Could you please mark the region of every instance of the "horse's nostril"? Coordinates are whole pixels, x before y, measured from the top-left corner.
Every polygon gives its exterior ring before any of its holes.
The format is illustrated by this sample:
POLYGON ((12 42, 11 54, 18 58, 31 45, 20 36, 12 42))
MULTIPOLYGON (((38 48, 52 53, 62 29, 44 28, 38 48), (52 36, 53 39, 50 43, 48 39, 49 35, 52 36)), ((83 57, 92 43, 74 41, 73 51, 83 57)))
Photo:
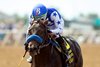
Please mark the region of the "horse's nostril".
POLYGON ((33 48, 29 48, 29 52, 32 52, 33 50, 33 48))

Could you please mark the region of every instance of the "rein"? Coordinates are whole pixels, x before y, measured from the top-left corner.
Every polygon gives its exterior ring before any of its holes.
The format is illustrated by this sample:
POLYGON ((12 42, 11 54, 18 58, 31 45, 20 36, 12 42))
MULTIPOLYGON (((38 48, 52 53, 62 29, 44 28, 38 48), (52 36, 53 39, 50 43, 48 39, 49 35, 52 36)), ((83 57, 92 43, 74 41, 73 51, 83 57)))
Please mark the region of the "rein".
POLYGON ((41 43, 44 45, 40 45, 39 48, 41 49, 45 47, 49 46, 49 45, 51 42, 51 40, 46 44, 41 43))

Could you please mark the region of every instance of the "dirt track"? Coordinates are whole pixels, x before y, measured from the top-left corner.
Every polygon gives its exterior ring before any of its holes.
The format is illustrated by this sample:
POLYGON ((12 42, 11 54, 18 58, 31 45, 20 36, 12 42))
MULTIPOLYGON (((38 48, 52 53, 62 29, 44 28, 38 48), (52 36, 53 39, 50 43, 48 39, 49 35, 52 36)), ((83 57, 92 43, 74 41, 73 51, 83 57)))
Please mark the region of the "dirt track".
MULTIPOLYGON (((21 58, 22 57, 24 52, 24 48, 22 47, 0 47, 0 67, 18 67, 18 63, 20 62, 21 58)), ((83 45, 81 46, 84 60, 84 67, 100 67, 100 45, 83 45)), ((26 59, 28 55, 26 57, 21 64, 21 66, 19 67, 30 67, 30 64, 26 62, 26 59)))

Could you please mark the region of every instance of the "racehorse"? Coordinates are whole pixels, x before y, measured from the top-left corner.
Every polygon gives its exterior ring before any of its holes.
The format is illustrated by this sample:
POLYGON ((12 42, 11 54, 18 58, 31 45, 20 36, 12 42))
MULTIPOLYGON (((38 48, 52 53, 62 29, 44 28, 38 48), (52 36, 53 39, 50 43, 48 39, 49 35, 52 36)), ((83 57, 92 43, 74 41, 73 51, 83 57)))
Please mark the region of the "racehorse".
POLYGON ((28 31, 28 35, 30 35, 27 39, 26 41, 28 44, 27 48, 29 48, 29 53, 32 57, 32 60, 31 67, 83 67, 83 60, 80 46, 79 45, 73 38, 68 37, 66 38, 68 39, 64 38, 65 39, 67 43, 66 47, 68 50, 68 55, 72 57, 65 63, 64 56, 63 58, 64 54, 62 52, 60 47, 56 47, 57 43, 52 39, 54 38, 51 38, 48 34, 47 30, 49 29, 47 27, 48 21, 46 20, 41 19, 43 20, 33 21, 32 22, 32 23, 28 31))

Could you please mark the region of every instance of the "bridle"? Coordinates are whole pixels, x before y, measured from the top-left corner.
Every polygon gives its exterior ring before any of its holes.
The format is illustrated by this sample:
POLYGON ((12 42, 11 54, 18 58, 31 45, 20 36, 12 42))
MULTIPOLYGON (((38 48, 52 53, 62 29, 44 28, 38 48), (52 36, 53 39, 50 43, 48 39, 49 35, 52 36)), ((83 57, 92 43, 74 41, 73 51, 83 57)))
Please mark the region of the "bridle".
MULTIPOLYGON (((42 49, 50 45, 51 41, 51 39, 48 34, 47 29, 48 29, 46 25, 43 23, 42 22, 42 21, 46 22, 46 20, 40 20, 38 21, 34 21, 33 23, 30 27, 29 30, 29 34, 32 34, 31 30, 34 29, 36 24, 33 24, 35 23, 39 24, 39 28, 38 26, 39 30, 41 28, 42 30, 42 27, 45 29, 43 33, 43 36, 45 36, 41 38, 43 38, 43 42, 41 43, 33 44, 29 47, 29 51, 32 52, 34 52, 34 55, 36 55, 40 53, 40 49, 42 49), (40 27, 40 25, 41 25, 41 26, 40 27), (37 46, 37 44, 38 44, 38 45, 37 46)), ((35 34, 38 35, 38 33, 35 34)), ((39 31, 38 29, 37 31, 39 31)), ((39 34, 39 36, 40 36, 40 35, 39 34)))

